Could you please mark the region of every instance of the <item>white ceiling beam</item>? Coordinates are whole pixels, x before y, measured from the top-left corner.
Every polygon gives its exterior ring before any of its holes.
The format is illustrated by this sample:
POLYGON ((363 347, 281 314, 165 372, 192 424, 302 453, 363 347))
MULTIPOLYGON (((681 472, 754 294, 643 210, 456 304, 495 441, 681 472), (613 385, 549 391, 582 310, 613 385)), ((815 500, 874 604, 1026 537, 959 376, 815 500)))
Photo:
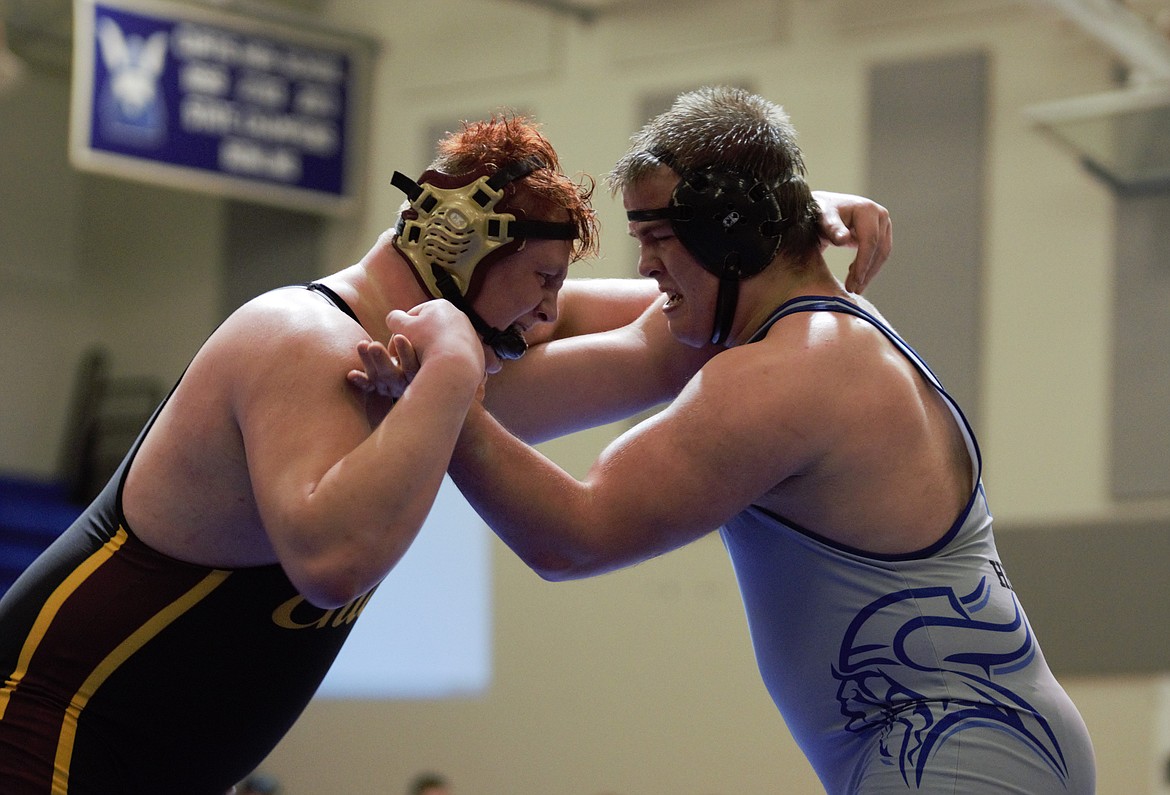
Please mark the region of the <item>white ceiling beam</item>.
POLYGON ((1033 5, 1053 9, 1059 12, 1089 35, 1102 43, 1132 70, 1132 81, 1170 81, 1170 41, 1147 20, 1116 0, 1025 0, 1033 5))
POLYGON ((590 24, 596 21, 601 11, 596 7, 587 3, 579 3, 568 0, 511 0, 515 2, 519 2, 540 7, 560 14, 574 17, 584 23, 590 24))

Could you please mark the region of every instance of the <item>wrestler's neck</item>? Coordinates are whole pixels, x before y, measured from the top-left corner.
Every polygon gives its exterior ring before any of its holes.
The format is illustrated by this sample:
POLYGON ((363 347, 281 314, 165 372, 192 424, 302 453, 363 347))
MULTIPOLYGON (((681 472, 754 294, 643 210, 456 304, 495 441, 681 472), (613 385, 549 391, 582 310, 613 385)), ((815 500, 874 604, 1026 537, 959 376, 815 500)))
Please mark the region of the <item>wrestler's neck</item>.
POLYGON ((745 343, 768 319, 777 307, 795 298, 808 295, 827 296, 846 298, 850 296, 842 284, 833 274, 822 256, 817 254, 797 266, 779 259, 759 274, 741 282, 735 317, 726 347, 731 347, 745 343))
POLYGON ((383 340, 386 336, 385 317, 392 310, 408 310, 433 297, 424 288, 408 262, 384 236, 360 261, 321 280, 336 291, 357 314, 367 332, 375 339, 383 340))

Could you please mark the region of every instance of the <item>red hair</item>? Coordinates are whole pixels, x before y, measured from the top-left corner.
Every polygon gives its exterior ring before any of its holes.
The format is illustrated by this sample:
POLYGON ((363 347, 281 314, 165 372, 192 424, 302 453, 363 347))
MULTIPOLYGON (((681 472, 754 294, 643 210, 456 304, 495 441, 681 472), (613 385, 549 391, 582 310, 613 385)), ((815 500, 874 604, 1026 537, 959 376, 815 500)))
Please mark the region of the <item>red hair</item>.
POLYGON ((578 236, 573 244, 572 259, 578 260, 598 252, 598 222, 590 201, 596 184, 588 175, 578 184, 563 173, 555 149, 539 130, 539 125, 527 117, 510 113, 500 113, 480 121, 464 121, 459 131, 448 134, 437 143, 437 157, 428 168, 455 175, 485 170, 490 173, 527 158, 537 157, 545 166, 508 185, 497 210, 537 220, 568 221, 576 228, 578 236))

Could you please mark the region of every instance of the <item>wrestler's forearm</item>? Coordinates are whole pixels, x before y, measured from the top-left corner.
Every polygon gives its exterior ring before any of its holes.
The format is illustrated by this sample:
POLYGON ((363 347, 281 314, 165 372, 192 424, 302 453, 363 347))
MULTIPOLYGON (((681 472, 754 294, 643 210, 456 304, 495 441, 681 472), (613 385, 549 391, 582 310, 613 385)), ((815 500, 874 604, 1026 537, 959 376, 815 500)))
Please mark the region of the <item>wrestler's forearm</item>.
POLYGON ((536 326, 525 335, 530 345, 535 346, 554 339, 562 339, 619 328, 633 322, 658 296, 657 286, 652 280, 640 278, 572 278, 564 283, 558 296, 558 314, 554 321, 536 326))
POLYGON ((455 448, 448 472, 469 502, 505 544, 539 575, 550 580, 570 579, 596 573, 589 564, 591 540, 582 508, 587 497, 585 486, 537 451, 512 436, 481 407, 472 406, 455 448))
POLYGON ((689 348, 673 338, 660 308, 661 296, 631 323, 616 330, 561 339, 533 347, 521 360, 507 363, 501 373, 488 380, 485 405, 508 429, 527 442, 536 442, 585 428, 623 419, 673 399, 692 376, 718 349, 712 346, 701 349, 689 348))

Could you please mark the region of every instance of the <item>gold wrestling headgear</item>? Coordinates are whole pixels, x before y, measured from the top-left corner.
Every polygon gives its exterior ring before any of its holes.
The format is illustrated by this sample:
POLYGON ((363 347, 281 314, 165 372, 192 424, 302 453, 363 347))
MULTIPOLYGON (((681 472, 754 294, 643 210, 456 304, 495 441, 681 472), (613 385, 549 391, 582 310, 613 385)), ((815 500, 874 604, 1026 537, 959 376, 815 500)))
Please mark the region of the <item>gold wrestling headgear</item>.
POLYGON ((532 156, 510 164, 491 174, 452 175, 433 170, 425 171, 417 182, 396 171, 390 181, 407 195, 411 207, 400 217, 394 244, 410 263, 433 297, 447 299, 469 316, 476 329, 501 359, 517 359, 525 352, 527 345, 516 326, 501 331, 488 326, 471 307, 466 298, 475 269, 490 258, 494 259, 518 249, 524 238, 572 240, 579 236, 573 223, 518 219, 514 214, 495 212, 509 184, 546 165, 538 159, 532 156))

